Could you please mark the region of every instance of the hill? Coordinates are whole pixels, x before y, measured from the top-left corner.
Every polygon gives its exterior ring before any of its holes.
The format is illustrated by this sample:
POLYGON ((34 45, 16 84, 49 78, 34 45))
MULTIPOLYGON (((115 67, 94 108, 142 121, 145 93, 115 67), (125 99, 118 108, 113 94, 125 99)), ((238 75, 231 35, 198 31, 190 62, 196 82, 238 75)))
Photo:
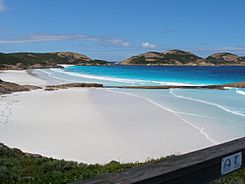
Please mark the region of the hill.
MULTIPOLYGON (((240 65, 245 65, 245 57, 240 57, 234 54, 230 53, 216 53, 211 55, 206 58, 200 57, 190 52, 179 50, 170 50, 165 52, 148 52, 135 56, 129 58, 118 63, 122 65, 148 65, 179 66, 201 66, 240 65)), ((85 55, 77 53, 71 52, 59 52, 41 53, 37 53, 22 52, 18 53, 0 53, 0 70, 17 69, 27 69, 46 68, 50 68, 61 67, 59 64, 87 65, 112 65, 113 63, 104 60, 92 59, 85 55)))
POLYGON ((109 62, 101 60, 94 60, 85 55, 79 54, 80 53, 68 52, 64 52, 42 53, 32 53, 24 52, 22 53, 11 53, 7 54, 3 53, 0 53, 0 69, 19 69, 38 68, 42 68, 59 67, 58 64, 66 64, 85 65, 104 65, 109 64, 109 62))
POLYGON ((170 50, 162 53, 158 52, 149 52, 134 56, 120 62, 119 63, 119 64, 126 65, 157 65, 178 66, 205 66, 224 65, 245 65, 245 61, 244 57, 240 57, 236 55, 229 53, 217 53, 205 58, 200 57, 190 52, 188 52, 180 50, 170 50))
POLYGON ((222 65, 220 64, 227 65, 240 65, 241 64, 245 65, 245 59, 244 57, 240 57, 234 54, 230 53, 216 53, 211 55, 206 58, 206 61, 210 62, 216 65, 222 65))

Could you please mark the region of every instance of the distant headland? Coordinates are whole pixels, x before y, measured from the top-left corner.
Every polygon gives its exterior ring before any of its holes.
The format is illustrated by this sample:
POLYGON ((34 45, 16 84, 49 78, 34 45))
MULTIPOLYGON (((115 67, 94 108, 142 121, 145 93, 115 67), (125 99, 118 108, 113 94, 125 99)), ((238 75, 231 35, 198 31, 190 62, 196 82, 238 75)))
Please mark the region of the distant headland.
POLYGON ((14 53, 0 53, 0 70, 15 70, 30 69, 45 68, 49 68, 62 67, 58 64, 66 64, 87 66, 110 65, 136 65, 159 66, 245 66, 245 56, 241 57, 237 55, 230 53, 225 52, 221 53, 216 53, 209 56, 205 58, 203 58, 192 53, 181 50, 169 50, 164 52, 148 52, 135 56, 130 57, 127 59, 115 63, 103 60, 93 59, 85 55, 79 53, 71 52, 61 52, 39 53, 24 52, 14 53))

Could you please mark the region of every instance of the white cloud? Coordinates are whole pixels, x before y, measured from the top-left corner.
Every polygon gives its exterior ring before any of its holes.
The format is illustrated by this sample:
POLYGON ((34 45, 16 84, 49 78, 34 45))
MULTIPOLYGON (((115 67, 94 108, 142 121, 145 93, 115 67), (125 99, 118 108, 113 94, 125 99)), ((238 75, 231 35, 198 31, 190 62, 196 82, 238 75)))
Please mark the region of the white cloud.
POLYGON ((60 41, 65 40, 76 40, 85 41, 96 42, 100 44, 107 45, 109 45, 119 47, 130 47, 131 45, 128 41, 116 38, 112 38, 96 36, 85 35, 81 34, 77 35, 70 35, 50 34, 33 34, 35 35, 30 35, 26 37, 22 38, 15 39, 9 40, 0 40, 0 44, 19 44, 23 43, 42 42, 60 41))
POLYGON ((3 0, 0 0, 0 12, 2 12, 6 10, 6 7, 3 0))
POLYGON ((119 39, 107 39, 109 40, 106 39, 105 41, 112 44, 112 45, 124 47, 129 47, 132 45, 127 41, 126 41, 119 39))
POLYGON ((149 49, 153 49, 157 48, 157 45, 147 42, 143 42, 141 46, 144 48, 149 49))

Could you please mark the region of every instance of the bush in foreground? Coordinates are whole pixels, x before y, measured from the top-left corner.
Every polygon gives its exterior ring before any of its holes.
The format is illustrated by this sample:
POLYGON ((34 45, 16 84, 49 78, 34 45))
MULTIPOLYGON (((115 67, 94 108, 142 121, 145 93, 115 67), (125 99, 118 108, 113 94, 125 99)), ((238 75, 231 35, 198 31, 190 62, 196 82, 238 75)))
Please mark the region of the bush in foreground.
MULTIPOLYGON (((54 184, 63 184, 73 182, 73 181, 85 179, 100 175, 107 173, 111 173, 138 166, 151 162, 162 160, 163 158, 155 160, 149 160, 144 163, 134 162, 136 163, 120 163, 116 161, 112 161, 109 163, 104 165, 98 164, 85 164, 71 161, 59 160, 51 158, 43 157, 39 155, 30 154, 24 153, 18 149, 12 149, 0 143, 0 184, 41 184, 45 183, 54 184)), ((218 180, 213 183, 217 184, 240 184, 245 183, 245 170, 241 170, 218 180)))

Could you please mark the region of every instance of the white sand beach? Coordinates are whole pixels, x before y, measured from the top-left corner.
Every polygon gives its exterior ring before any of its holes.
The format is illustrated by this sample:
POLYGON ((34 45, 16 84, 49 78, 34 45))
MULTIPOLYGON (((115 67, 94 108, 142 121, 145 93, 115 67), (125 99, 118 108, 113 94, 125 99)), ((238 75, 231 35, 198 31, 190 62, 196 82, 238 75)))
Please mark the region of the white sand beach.
POLYGON ((47 84, 47 82, 31 75, 26 71, 20 70, 21 71, 15 70, 10 70, 6 71, 0 71, 0 79, 2 79, 4 81, 17 83, 21 85, 29 85, 46 86, 47 84))
MULTIPOLYGON (((24 151, 61 159, 72 160, 88 163, 106 163, 112 160, 116 160, 122 162, 143 161, 149 158, 157 158, 168 155, 184 153, 213 145, 211 141, 196 128, 186 122, 175 114, 157 106, 142 98, 121 93, 115 90, 89 88, 82 88, 78 89, 69 89, 53 91, 49 91, 39 90, 27 92, 16 93, 0 96, 0 141, 11 147, 17 147, 24 151)), ((0 73, 0 79, 23 84, 39 85, 44 86, 46 82, 26 73, 25 71, 12 71, 0 73)))

